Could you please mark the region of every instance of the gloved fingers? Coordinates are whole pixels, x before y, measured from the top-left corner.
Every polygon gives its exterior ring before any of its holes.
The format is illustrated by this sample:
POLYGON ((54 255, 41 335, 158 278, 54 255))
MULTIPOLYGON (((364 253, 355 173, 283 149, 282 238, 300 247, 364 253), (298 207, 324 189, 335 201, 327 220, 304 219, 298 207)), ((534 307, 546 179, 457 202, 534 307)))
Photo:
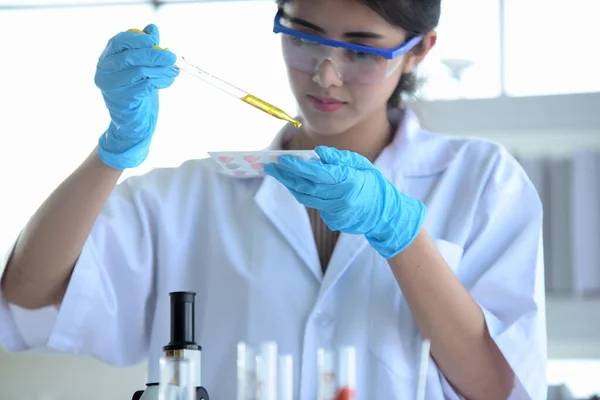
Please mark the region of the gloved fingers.
POLYGON ((341 151, 332 147, 318 146, 314 150, 320 158, 322 162, 326 164, 346 166, 361 170, 374 168, 373 164, 368 159, 357 153, 346 150, 341 151))
POLYGON ((316 183, 327 184, 334 184, 339 183, 345 180, 347 176, 347 170, 343 167, 332 165, 326 165, 319 161, 309 161, 301 159, 297 157, 283 155, 278 158, 278 162, 281 167, 292 172, 296 175, 316 183))
POLYGON ((102 58, 98 61, 97 68, 108 71, 118 71, 135 67, 147 66, 148 67, 164 67, 173 66, 176 62, 177 58, 175 54, 169 51, 151 48, 143 48, 141 49, 133 49, 102 58))
POLYGON ((152 34, 143 34, 135 32, 120 32, 109 40, 105 48, 100 57, 100 59, 108 57, 112 55, 120 53, 127 50, 147 48, 151 48, 158 44, 156 33, 152 34))
POLYGON ((159 78, 151 79, 149 83, 151 85, 156 89, 164 89, 169 87, 174 83, 175 77, 162 77, 164 78, 159 78))
POLYGON ((267 164, 264 169, 265 173, 271 176, 277 180, 289 190, 319 199, 325 201, 336 201, 345 203, 344 196, 348 193, 348 189, 345 184, 335 185, 322 184, 313 182, 301 176, 299 176, 293 171, 288 170, 281 166, 276 164, 267 164))
POLYGON ((129 31, 124 31, 118 33, 109 40, 106 47, 106 55, 116 54, 116 53, 131 49, 151 48, 159 43, 156 40, 156 34, 152 35, 129 31))
POLYGON ((279 165, 273 163, 265 165, 264 170, 266 174, 271 176, 289 189, 293 189, 296 191, 307 194, 313 194, 316 187, 314 183, 307 179, 283 168, 279 165))
POLYGON ((153 24, 148 24, 143 30, 147 35, 151 37, 154 43, 154 45, 158 45, 160 42, 160 34, 159 30, 157 26, 153 24))
POLYGON ((353 234, 358 234, 362 233, 360 228, 363 223, 356 221, 357 215, 353 214, 350 218, 346 213, 331 212, 327 210, 321 210, 320 215, 323 222, 327 225, 330 230, 353 234))
MULTIPOLYGON (((157 78, 155 79, 148 79, 137 83, 125 89, 120 89, 128 93, 121 96, 118 95, 112 96, 119 105, 121 109, 127 104, 128 109, 136 110, 141 101, 153 96, 157 96, 157 89, 163 89, 169 87, 174 82, 174 78, 157 78)), ((120 114, 124 115, 124 111, 122 109, 120 114)))
POLYGON ((164 89, 172 85, 174 81, 174 78, 165 77, 163 78, 157 78, 147 79, 143 81, 137 83, 132 86, 131 91, 133 94, 133 99, 140 100, 145 99, 146 95, 151 93, 158 89, 164 89))
POLYGON ((300 192, 292 188, 287 187, 288 190, 292 195, 298 202, 306 207, 321 210, 325 209, 329 205, 330 201, 325 199, 321 199, 321 198, 300 192))
POLYGON ((170 67, 139 67, 110 73, 97 73, 95 77, 95 82, 97 87, 104 91, 127 87, 134 84, 145 81, 147 84, 152 85, 157 88, 164 88, 164 82, 170 82, 169 85, 173 82, 174 78, 178 76, 180 71, 170 67))

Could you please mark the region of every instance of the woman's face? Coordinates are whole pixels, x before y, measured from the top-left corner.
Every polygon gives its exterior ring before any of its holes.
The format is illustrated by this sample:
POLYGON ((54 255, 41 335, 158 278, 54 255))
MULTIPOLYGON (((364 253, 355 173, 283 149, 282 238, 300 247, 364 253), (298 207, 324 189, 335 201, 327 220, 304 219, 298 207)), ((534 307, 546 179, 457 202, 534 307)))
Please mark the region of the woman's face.
MULTIPOLYGON (((419 51, 417 55, 411 53, 389 61, 398 67, 381 82, 365 84, 352 82, 344 82, 339 76, 335 66, 326 59, 314 73, 303 72, 288 65, 288 75, 292 91, 298 103, 307 128, 320 135, 333 135, 342 133, 386 110, 387 102, 398 83, 401 74, 410 72, 423 57, 428 50, 429 42, 422 44, 427 49, 419 51)), ((288 27, 298 31, 335 40, 380 48, 396 48, 408 39, 406 32, 389 24, 371 9, 355 0, 292 0, 283 6, 285 18, 282 22, 288 27)), ((344 50, 335 48, 334 52, 344 50)))

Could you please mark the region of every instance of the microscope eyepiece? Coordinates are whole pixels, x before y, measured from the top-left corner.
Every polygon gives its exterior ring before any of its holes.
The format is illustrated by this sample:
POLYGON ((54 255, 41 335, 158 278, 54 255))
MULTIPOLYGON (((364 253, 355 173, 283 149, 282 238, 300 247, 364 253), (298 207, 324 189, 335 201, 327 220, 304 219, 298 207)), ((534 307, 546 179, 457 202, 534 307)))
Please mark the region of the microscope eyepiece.
POLYGON ((164 351, 193 349, 194 350, 202 350, 195 342, 195 299, 196 293, 192 292, 172 292, 170 295, 170 311, 171 315, 170 328, 170 341, 168 345, 164 346, 164 351))

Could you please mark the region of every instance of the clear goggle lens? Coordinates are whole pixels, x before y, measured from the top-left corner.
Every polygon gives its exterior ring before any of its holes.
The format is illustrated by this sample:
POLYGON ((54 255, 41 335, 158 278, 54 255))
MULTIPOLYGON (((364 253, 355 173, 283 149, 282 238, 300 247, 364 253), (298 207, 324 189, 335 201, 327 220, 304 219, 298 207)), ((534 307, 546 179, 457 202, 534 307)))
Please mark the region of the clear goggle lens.
POLYGON ((360 52, 342 47, 338 48, 329 46, 313 41, 288 35, 282 33, 282 50, 285 62, 289 67, 304 72, 316 74, 324 61, 329 61, 334 67, 339 77, 345 82, 368 84, 379 84, 396 71, 400 64, 400 59, 389 60, 381 56, 364 52, 360 52))

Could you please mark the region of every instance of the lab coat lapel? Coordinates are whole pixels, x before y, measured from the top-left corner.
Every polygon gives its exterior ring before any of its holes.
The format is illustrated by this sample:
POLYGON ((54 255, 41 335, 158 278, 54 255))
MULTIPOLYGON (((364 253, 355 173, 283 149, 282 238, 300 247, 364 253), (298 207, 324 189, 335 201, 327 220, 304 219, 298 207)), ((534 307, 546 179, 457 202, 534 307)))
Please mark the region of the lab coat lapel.
POLYGON ((321 288, 320 297, 324 295, 340 278, 352 264, 352 263, 360 253, 364 250, 368 243, 364 235, 356 235, 341 233, 339 237, 330 260, 325 274, 323 278, 323 282, 321 288))
MULTIPOLYGON (((326 272, 324 277, 320 296, 324 295, 326 291, 334 285, 347 270, 360 253, 370 246, 364 235, 354 235, 342 233, 339 237, 326 272)), ((384 150, 375 163, 375 165, 389 181, 393 183, 398 189, 402 191, 404 186, 403 184, 404 180, 401 172, 397 170, 395 160, 397 159, 394 148, 390 146, 384 150)))
POLYGON ((298 202, 289 192, 286 188, 270 176, 265 176, 263 182, 255 196, 255 200, 263 212, 275 227, 287 241, 307 267, 319 282, 322 280, 322 273, 316 245, 307 211, 305 207, 298 202))

